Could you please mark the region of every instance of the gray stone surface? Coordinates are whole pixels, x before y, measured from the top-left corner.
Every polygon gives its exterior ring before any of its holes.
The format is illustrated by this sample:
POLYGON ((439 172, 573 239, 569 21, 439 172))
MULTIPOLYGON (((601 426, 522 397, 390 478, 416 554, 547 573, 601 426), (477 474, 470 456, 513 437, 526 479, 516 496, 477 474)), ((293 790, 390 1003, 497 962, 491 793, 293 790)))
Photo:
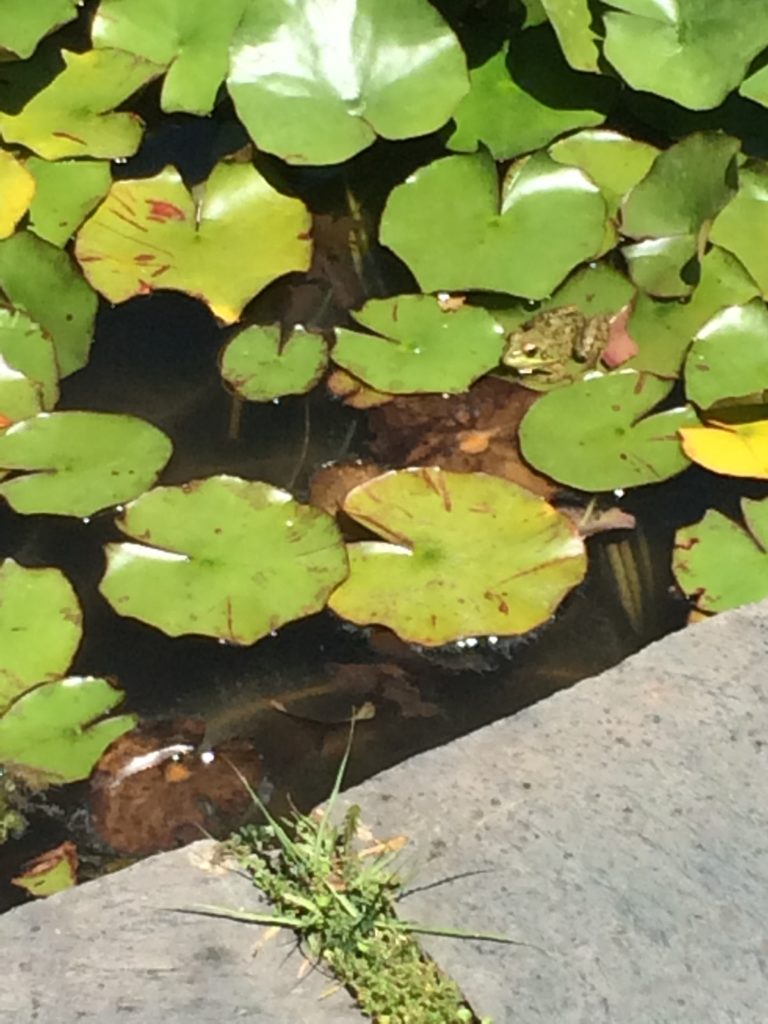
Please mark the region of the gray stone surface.
POLYGON ((363 1019, 343 991, 321 1000, 332 983, 316 971, 297 981, 303 961, 285 932, 253 954, 263 928, 225 919, 177 912, 200 903, 259 910, 255 891, 246 878, 215 865, 214 843, 205 841, 175 852, 155 857, 128 869, 42 901, 10 911, 0 919, 0 947, 4 953, 0 989, 0 1023, 5 1024, 234 1024, 360 1024, 363 1019))
POLYGON ((662 640, 614 669, 464 739, 406 762, 349 793, 379 835, 399 831, 412 838, 412 885, 423 886, 473 870, 479 872, 412 895, 403 903, 403 917, 504 933, 535 948, 426 938, 425 946, 459 982, 476 1010, 500 1024, 766 1024, 768 1007, 768 604, 732 612, 662 640))
MULTIPOLYGON (((403 915, 433 923, 506 933, 524 946, 425 938, 429 950, 459 982, 477 1010, 500 1024, 764 1024, 768 1019, 768 812, 765 782, 768 757, 768 604, 731 613, 666 639, 604 674, 455 743, 413 759, 349 792, 379 836, 404 833, 411 838, 403 863, 414 892, 402 904, 403 915)), ((167 909, 196 903, 253 904, 252 889, 244 879, 193 865, 209 847, 201 843, 0 918, 5 975, 0 989, 0 1023, 231 1022, 244 1019, 265 1024, 343 1024, 362 1020, 341 992, 320 1003, 327 981, 314 974, 296 984, 299 959, 281 939, 252 956, 258 930, 234 922, 173 913, 167 909)))

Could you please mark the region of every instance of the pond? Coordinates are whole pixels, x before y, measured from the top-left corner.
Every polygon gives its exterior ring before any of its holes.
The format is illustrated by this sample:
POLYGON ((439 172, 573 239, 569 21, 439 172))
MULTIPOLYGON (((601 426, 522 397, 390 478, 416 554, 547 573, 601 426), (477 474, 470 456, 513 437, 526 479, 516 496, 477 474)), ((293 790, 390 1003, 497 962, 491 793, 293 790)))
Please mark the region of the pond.
POLYGON ((768 594, 768 272, 765 265, 768 101, 750 77, 751 100, 727 94, 741 77, 660 74, 649 59, 642 82, 619 44, 598 59, 592 28, 568 46, 569 28, 536 1, 410 0, 405 22, 397 5, 337 4, 332 41, 312 0, 282 7, 281 74, 266 74, 273 41, 257 2, 234 0, 218 18, 170 3, 159 29, 144 4, 64 1, 70 21, 0 20, 0 188, 0 357, 0 801, 10 786, 30 827, 0 845, 0 909, 27 897, 12 880, 26 859, 68 842, 82 879, 206 833, 224 834, 251 806, 240 771, 275 812, 309 808, 328 794, 355 718, 348 784, 518 710, 605 668, 684 623, 768 594), (207 57, 184 77, 190 52, 178 42, 189 27, 207 57), (35 580, 48 580, 57 596, 34 597, 35 580))

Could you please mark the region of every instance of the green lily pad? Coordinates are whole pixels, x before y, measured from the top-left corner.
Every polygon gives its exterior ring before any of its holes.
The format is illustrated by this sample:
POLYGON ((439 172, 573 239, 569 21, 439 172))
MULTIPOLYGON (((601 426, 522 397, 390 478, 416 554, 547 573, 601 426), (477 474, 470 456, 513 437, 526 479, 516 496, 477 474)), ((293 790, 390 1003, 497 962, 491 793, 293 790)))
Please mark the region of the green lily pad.
POLYGON ((689 234, 650 239, 623 247, 621 251, 627 263, 630 276, 637 287, 654 296, 670 298, 689 295, 694 288, 699 272, 697 260, 698 242, 696 235, 689 234))
POLYGON ((615 93, 614 84, 610 79, 577 73, 564 60, 556 39, 548 25, 522 32, 484 63, 470 71, 470 91, 455 110, 453 117, 456 127, 447 142, 448 148, 463 152, 475 152, 482 142, 496 160, 504 160, 546 145, 559 135, 577 128, 602 124, 615 93))
POLYGON ((203 115, 211 112, 220 86, 227 72, 229 42, 249 0, 219 0, 214 4, 198 4, 183 0, 101 0, 92 23, 93 46, 121 49, 168 67, 161 94, 161 105, 164 112, 179 111, 203 115))
POLYGON ((64 377, 83 367, 88 360, 98 302, 96 294, 77 271, 69 255, 31 233, 24 231, 0 242, 0 290, 17 310, 25 312, 45 330, 53 342, 60 376, 64 377))
POLYGON ((633 139, 614 131, 598 129, 578 132, 554 143, 548 150, 550 156, 559 163, 579 167, 599 186, 607 204, 610 216, 614 216, 626 194, 646 176, 659 153, 658 149, 650 144, 633 139))
POLYGON ((296 328, 281 346, 280 325, 247 327, 234 336, 221 351, 220 364, 222 377, 237 394, 249 401, 266 402, 285 395, 302 394, 311 390, 322 377, 328 362, 327 344, 321 336, 306 331, 300 327, 296 328))
POLYGON ((765 107, 768 107, 768 66, 763 66, 753 74, 743 80, 739 88, 740 95, 765 107))
POLYGON ((25 514, 45 513, 83 517, 134 498, 152 485, 170 457, 173 448, 167 436, 149 423, 131 416, 91 412, 66 411, 41 414, 12 426, 0 435, 0 471, 13 471, 15 475, 0 482, 0 495, 18 512, 25 514))
POLYGON ((534 27, 547 21, 547 15, 542 4, 542 0, 521 0, 522 7, 525 9, 525 19, 523 25, 524 28, 534 27))
POLYGON ((378 134, 388 139, 402 139, 433 132, 448 120, 469 87, 464 53, 453 31, 427 0, 302 0, 273 0, 249 4, 233 39, 228 87, 239 117, 258 147, 276 154, 293 164, 328 164, 342 162, 371 144, 378 134))
POLYGON ((744 527, 717 511, 708 510, 701 521, 676 531, 672 567, 677 583, 701 611, 714 613, 765 599, 768 595, 768 498, 758 501, 744 498, 741 503, 744 527))
POLYGON ((716 132, 693 133, 658 155, 646 177, 632 189, 622 205, 622 232, 629 237, 639 239, 698 234, 718 213, 735 194, 734 160, 739 150, 739 140, 716 132))
POLYGON ((32 775, 36 782, 58 784, 86 779, 107 746, 136 725, 137 716, 128 714, 99 720, 123 700, 123 694, 106 679, 90 677, 72 677, 42 684, 19 697, 0 718, 0 762, 32 775))
POLYGON ((302 202, 278 192, 249 163, 221 162, 213 169, 200 202, 197 206, 176 169, 169 166, 153 178, 115 181, 106 199, 77 234, 75 253, 89 282, 109 300, 116 303, 159 289, 177 289, 203 300, 224 323, 236 321, 246 303, 274 279, 291 271, 307 270, 311 256, 310 215, 302 202))
POLYGON ((0 563, 0 714, 23 693, 40 683, 60 678, 68 669, 80 643, 82 632, 82 613, 74 591, 66 577, 56 568, 24 568, 10 558, 0 563))
POLYGON ((676 408, 651 415, 646 415, 671 392, 672 383, 630 370, 622 370, 577 382, 566 388, 546 394, 535 403, 522 421, 519 436, 523 455, 535 468, 564 484, 586 491, 603 491, 661 481, 680 473, 690 464, 682 449, 676 432, 677 428, 699 422, 691 407, 676 408))
POLYGON ((42 411, 53 408, 58 399, 58 373, 53 345, 40 326, 25 314, 4 306, 0 306, 0 418, 13 422, 33 416, 42 411))
POLYGON ((4 239, 13 234, 18 223, 27 211, 35 192, 35 181, 25 166, 10 152, 0 149, 0 193, 2 200, 0 207, 0 239, 4 239))
POLYGON ((710 237, 713 242, 732 253, 738 258, 759 286, 763 295, 768 297, 768 165, 761 161, 752 161, 739 170, 739 189, 736 195, 720 213, 712 226, 710 237))
POLYGON ((235 644, 251 644, 285 623, 315 613, 323 607, 330 592, 346 575, 347 563, 344 546, 334 520, 324 512, 298 503, 286 492, 266 484, 221 475, 175 487, 157 487, 130 504, 118 520, 120 529, 138 542, 107 545, 107 568, 99 589, 118 614, 139 618, 172 636, 198 634, 217 637, 235 644))
POLYGON ((161 73, 162 67, 123 51, 111 50, 89 50, 83 53, 62 52, 66 67, 48 86, 34 96, 18 115, 0 113, 0 133, 7 141, 21 144, 48 160, 80 156, 114 159, 132 156, 138 148, 143 133, 143 123, 137 115, 129 112, 115 112, 115 108, 144 84, 161 73))
POLYGON ((73 887, 76 883, 78 861, 75 844, 70 841, 65 841, 58 847, 45 853, 25 865, 21 875, 11 879, 12 884, 24 889, 33 897, 43 898, 73 887))
POLYGON ((699 331, 689 351, 685 366, 686 396, 702 408, 708 408, 718 401, 752 395, 768 389, 768 311, 763 301, 757 300, 742 306, 731 306, 718 313, 699 331))
POLYGON ((392 471, 356 487, 347 495, 343 511, 384 539, 349 544, 350 576, 332 594, 328 605, 339 615, 358 624, 378 623, 389 627, 406 641, 433 646, 476 635, 515 635, 527 632, 546 621, 569 591, 582 580, 586 570, 585 546, 572 525, 548 503, 513 483, 485 474, 459 474, 432 467, 392 471))
POLYGON ((32 175, 36 184, 36 192, 30 208, 30 228, 35 234, 58 247, 62 247, 71 238, 75 231, 108 191, 112 180, 109 163, 105 161, 67 160, 52 162, 33 157, 26 162, 26 168, 32 175))
POLYGON ((410 268, 424 291, 459 291, 473 289, 506 292, 537 300, 549 296, 572 268, 596 254, 601 247, 606 223, 606 207, 599 189, 579 169, 561 166, 542 153, 513 165, 505 181, 501 202, 495 163, 487 155, 444 157, 420 169, 390 193, 382 216, 380 237, 410 268))
POLYGON ((639 348, 639 354, 625 365, 640 371, 648 371, 660 376, 674 378, 680 374, 687 350, 696 334, 710 318, 725 307, 746 303, 758 294, 758 289, 739 261, 728 252, 715 246, 701 260, 701 277, 689 300, 685 303, 658 301, 640 292, 630 318, 629 332, 639 348))
POLYGON ((593 13, 587 0, 542 0, 542 4, 547 15, 554 28, 564 55, 571 66, 584 71, 595 72, 599 70, 600 52, 598 46, 598 38, 592 27, 593 21, 593 13))
POLYGON ((467 390, 473 382, 496 366, 500 360, 504 344, 503 330, 485 309, 465 305, 453 311, 443 309, 438 298, 426 295, 401 295, 385 299, 372 299, 352 316, 358 323, 376 333, 366 334, 344 328, 336 328, 336 341, 332 354, 333 361, 375 389, 394 394, 429 392, 459 393, 467 390))
POLYGON ((31 56, 40 40, 51 31, 76 17, 79 0, 36 0, 32 3, 27 0, 2 0, 0 7, 0 49, 6 49, 23 57, 31 56))
POLYGON ((716 107, 742 81, 753 58, 768 45, 768 8, 762 0, 680 0, 673 3, 661 3, 654 0, 605 0, 611 9, 603 15, 605 30, 604 55, 634 89, 659 94, 695 111, 716 107))

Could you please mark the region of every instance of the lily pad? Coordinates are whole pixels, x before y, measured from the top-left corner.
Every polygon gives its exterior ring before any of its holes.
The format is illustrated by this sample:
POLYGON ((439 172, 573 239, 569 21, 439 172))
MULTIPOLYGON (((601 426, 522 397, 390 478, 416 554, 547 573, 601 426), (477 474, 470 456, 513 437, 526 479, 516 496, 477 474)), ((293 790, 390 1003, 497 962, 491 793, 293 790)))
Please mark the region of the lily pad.
POLYGON ((105 719, 101 718, 122 701, 124 695, 106 679, 90 677, 71 677, 40 685, 19 697, 0 718, 0 762, 31 776, 37 782, 59 784, 87 778, 101 755, 110 743, 136 725, 137 716, 128 714, 105 719))
POLYGON ((748 411, 741 422, 741 410, 737 410, 730 422, 725 410, 718 411, 718 420, 708 420, 704 425, 688 427, 680 430, 683 448, 690 459, 713 472, 734 476, 768 480, 768 418, 748 418, 748 411))
POLYGON ((592 27, 593 23, 593 13, 588 0, 542 0, 542 5, 557 34, 560 45, 568 62, 572 67, 585 71, 595 72, 599 70, 600 51, 598 47, 598 38, 592 27))
POLYGON ((249 0, 219 0, 214 4, 191 3, 187 0, 101 0, 92 23, 92 39, 95 47, 112 47, 135 54, 168 68, 161 93, 161 105, 164 112, 180 111, 203 115, 211 112, 220 86, 227 72, 229 42, 249 0))
POLYGON ((433 646, 474 635, 515 635, 527 632, 546 621, 569 591, 582 580, 587 566, 584 545, 571 523, 548 503, 513 483, 481 473, 467 474, 447 472, 434 467, 392 471, 356 487, 346 496, 344 512, 384 539, 349 544, 350 576, 332 595, 328 604, 337 614, 358 624, 381 623, 407 641, 433 646))
POLYGON ((0 149, 0 193, 2 200, 0 207, 0 240, 9 237, 14 231, 19 221, 24 215, 29 207, 35 192, 35 180, 22 163, 15 158, 10 152, 0 149))
POLYGON ((740 146, 737 139, 715 132, 701 132, 692 134, 658 155, 646 177, 632 189, 622 205, 622 232, 629 237, 639 239, 698 234, 703 227, 707 226, 735 194, 736 188, 734 161, 740 146))
POLYGON ((721 400, 751 395, 768 389, 768 311, 763 301, 757 300, 743 306, 731 306, 721 311, 700 330, 689 351, 685 368, 686 396, 700 407, 707 408, 721 400))
POLYGON ((682 590, 695 601, 697 608, 708 613, 714 613, 765 599, 768 595, 768 499, 757 501, 744 498, 741 503, 744 527, 715 510, 708 510, 701 521, 676 531, 672 566, 675 577, 682 590))
POLYGON ((593 257, 600 249, 606 224, 606 206, 598 188, 578 169, 560 165, 542 153, 513 165, 505 181, 501 201, 495 164, 488 155, 444 157, 420 169, 390 193, 382 216, 380 237, 410 268, 424 291, 477 289, 505 292, 533 299, 547 298, 574 266, 593 257))
POLYGON ((16 309, 25 312, 45 330, 53 342, 60 376, 64 377, 83 367, 88 360, 98 302, 96 294, 77 271, 69 255, 26 230, 0 242, 0 289, 16 309))
POLYGON ((446 143, 449 149, 474 153, 482 142, 496 160, 503 160, 544 146, 560 135, 577 128, 602 124, 615 95, 614 83, 610 79, 577 73, 565 62, 551 27, 543 27, 522 32, 484 63, 470 71, 470 92, 460 103, 453 116, 456 127, 446 143))
POLYGON ((579 167, 599 186, 607 204, 610 215, 615 215, 624 196, 647 175, 659 152, 657 148, 647 143, 630 138, 614 131, 597 129, 578 132, 554 143, 549 149, 550 156, 559 163, 579 167))
POLYGON ((116 303, 159 289, 177 289, 203 300, 224 323, 236 321, 246 303, 274 279, 291 271, 307 270, 311 258, 310 216, 303 202, 278 192, 249 163, 221 162, 212 171, 200 203, 196 205, 176 168, 168 167, 153 178, 115 181, 106 199, 78 233, 74 252, 88 280, 109 300, 116 303))
POLYGON ((712 226, 710 237, 713 242, 732 253, 738 258, 759 286, 763 296, 768 296, 768 165, 761 161, 752 161, 739 170, 739 189, 736 195, 720 213, 712 226))
POLYGON ((2 0, 0 7, 0 49, 7 49, 23 57, 31 56, 40 40, 51 31, 76 17, 79 0, 36 0, 32 3, 27 0, 2 0))
POLYGON ((79 156, 113 159, 131 156, 137 151, 142 136, 143 123, 137 115, 129 112, 115 112, 115 108, 144 84, 161 73, 162 67, 123 51, 111 50, 89 50, 83 53, 62 52, 66 67, 50 84, 35 95, 17 115, 0 113, 0 133, 7 141, 21 144, 48 160, 79 156))
POLYGON ((228 87, 239 117, 259 148, 276 154, 293 164, 338 164, 370 145, 378 135, 388 139, 403 139, 432 132, 447 122, 469 86, 464 53, 453 31, 427 0, 303 0, 274 0, 249 4, 233 39, 228 87))
POLYGON ((59 678, 67 671, 80 643, 82 632, 82 613, 76 596, 68 580, 57 568, 24 568, 10 558, 0 563, 0 714, 20 695, 38 684, 59 678))
POLYGON ((743 80, 739 88, 740 95, 765 107, 768 107, 768 66, 763 66, 753 74, 743 80))
POLYGON ((25 865, 22 874, 11 879, 12 884, 24 889, 33 897, 42 898, 75 886, 78 867, 78 859, 75 844, 70 841, 65 841, 54 849, 46 852, 25 865))
POLYGON ((700 262, 701 277, 689 300, 683 303, 655 300, 642 292, 638 294, 630 320, 629 329, 632 337, 639 347, 639 354, 628 364, 631 368, 670 378, 679 376, 686 352, 695 336, 708 320, 725 307, 746 303, 758 294, 758 288, 738 260, 723 249, 713 246, 700 262))
POLYGON ((352 315, 357 322, 377 334, 368 334, 337 327, 332 357, 335 363, 377 390, 397 394, 424 392, 460 393, 467 390, 472 382, 495 367, 499 362, 504 344, 503 330, 485 309, 464 305, 455 310, 444 310, 438 298, 426 295, 402 295, 384 299, 373 299, 352 315))
POLYGON ((634 89, 659 94, 693 110, 704 110, 718 106, 742 81, 753 58, 768 45, 768 8, 762 0, 740 0, 737 5, 731 0, 677 0, 673 5, 652 0, 605 0, 611 9, 603 15, 605 30, 604 55, 634 89))
POLYGON ((108 191, 112 180, 109 163, 105 161, 77 160, 47 161, 33 156, 26 162, 26 168, 31 174, 36 185, 36 192, 30 208, 30 228, 35 234, 58 247, 62 247, 71 238, 75 231, 108 191))
POLYGON ((198 634, 218 637, 234 644, 251 644, 285 623, 315 613, 323 607, 329 592, 346 576, 347 564, 343 542, 333 519, 321 511, 298 503, 286 492, 261 482, 252 482, 233 477, 217 476, 176 487, 158 487, 132 502, 117 521, 121 530, 138 542, 107 545, 107 569, 101 583, 101 592, 119 614, 141 619, 172 636, 198 634))
POLYGON ((603 491, 661 481, 680 473, 689 465, 676 434, 678 428, 699 422, 695 413, 689 406, 646 415, 671 392, 672 383, 630 370, 622 370, 577 382, 569 387, 546 394, 531 408, 522 422, 519 435, 524 456, 534 467, 562 483, 585 491, 603 491))
POLYGON ((699 274, 697 259, 699 246, 696 235, 688 234, 646 240, 622 248, 622 254, 627 262, 629 273, 634 283, 647 294, 659 297, 672 298, 690 295, 695 285, 699 274))
POLYGON ((12 471, 15 475, 0 481, 0 495, 18 512, 25 514, 45 513, 83 517, 134 498, 152 485, 170 457, 173 448, 167 436, 149 423, 131 416, 91 412, 68 411, 42 414, 9 427, 0 437, 0 471, 12 471))
POLYGON ((0 415, 5 421, 15 422, 52 408, 58 400, 58 373, 53 345, 40 326, 25 314, 0 305, 0 415))
POLYGON ((327 344, 321 336, 296 328, 281 346, 280 325, 264 326, 254 325, 246 328, 234 336, 221 351, 220 364, 222 377, 237 394, 249 401, 266 402, 285 395, 304 394, 313 388, 322 377, 328 361, 327 344))

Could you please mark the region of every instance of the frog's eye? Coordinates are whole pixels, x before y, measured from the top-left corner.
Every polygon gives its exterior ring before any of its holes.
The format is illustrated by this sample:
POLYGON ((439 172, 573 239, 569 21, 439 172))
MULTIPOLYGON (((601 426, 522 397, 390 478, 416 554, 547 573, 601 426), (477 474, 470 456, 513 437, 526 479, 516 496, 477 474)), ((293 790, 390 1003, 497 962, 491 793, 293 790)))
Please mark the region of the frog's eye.
POLYGON ((538 354, 539 346, 533 342, 529 342, 523 345, 523 350, 524 354, 534 356, 538 354))

